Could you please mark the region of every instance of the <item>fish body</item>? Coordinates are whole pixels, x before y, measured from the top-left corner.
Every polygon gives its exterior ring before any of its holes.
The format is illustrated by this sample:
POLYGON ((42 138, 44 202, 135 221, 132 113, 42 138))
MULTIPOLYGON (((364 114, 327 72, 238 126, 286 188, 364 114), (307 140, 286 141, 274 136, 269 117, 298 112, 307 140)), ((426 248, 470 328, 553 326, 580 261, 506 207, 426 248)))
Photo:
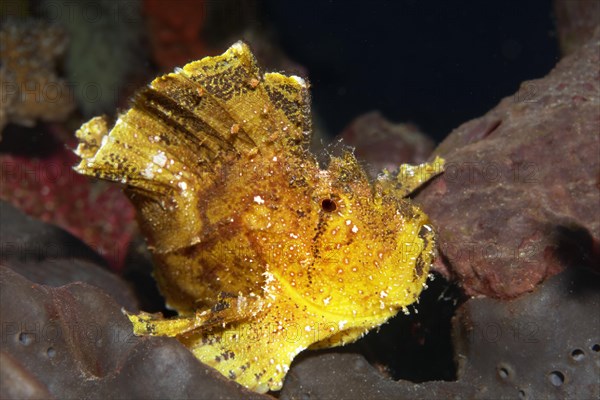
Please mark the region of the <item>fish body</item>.
POLYGON ((372 183, 350 150, 330 159, 328 167, 323 170, 308 149, 311 134, 308 83, 302 78, 274 73, 262 74, 249 48, 239 41, 222 55, 203 59, 156 79, 136 95, 131 108, 110 127, 105 117, 96 117, 82 126, 77 133, 80 143, 76 151, 82 159, 76 170, 80 173, 122 183, 137 210, 139 223, 155 261, 155 277, 169 307, 177 311, 180 316, 170 319, 144 313, 130 316, 136 335, 175 336, 203 362, 216 368, 224 375, 257 392, 280 389, 293 358, 304 349, 330 347, 351 343, 416 301, 424 286, 435 254, 435 236, 426 214, 406 196, 441 171, 443 160, 415 167, 403 165, 397 174, 385 172, 372 183))

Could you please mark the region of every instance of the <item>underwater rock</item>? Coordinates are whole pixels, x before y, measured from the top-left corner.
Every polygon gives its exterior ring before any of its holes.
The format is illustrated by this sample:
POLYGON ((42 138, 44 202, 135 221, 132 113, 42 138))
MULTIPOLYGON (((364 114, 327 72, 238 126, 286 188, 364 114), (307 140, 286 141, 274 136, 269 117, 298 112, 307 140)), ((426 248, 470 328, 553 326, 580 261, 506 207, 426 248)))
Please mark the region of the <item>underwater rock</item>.
POLYGON ((0 201, 0 260, 4 261, 27 262, 35 262, 50 259, 63 259, 74 258, 101 265, 104 261, 101 256, 85 245, 78 239, 64 230, 54 225, 46 223, 23 214, 20 210, 4 201, 0 201))
POLYGON ((92 399, 117 398, 130 398, 261 399, 272 398, 250 392, 197 361, 192 354, 175 339, 150 337, 140 338, 133 335, 131 325, 121 311, 121 307, 109 296, 100 290, 84 283, 76 283, 57 288, 35 284, 6 267, 0 266, 0 315, 2 331, 2 348, 0 368, 0 397, 83 398, 92 399))
POLYGON ((0 103, 0 134, 6 124, 11 123, 32 127, 36 120, 51 121, 62 121, 74 110, 74 103, 72 93, 65 80, 56 74, 57 66, 67 47, 68 39, 63 29, 57 25, 33 19, 7 19, 2 21, 0 29, 0 85, 2 96, 0 103))
POLYGON ((52 143, 47 146, 54 147, 49 154, 39 158, 9 154, 0 154, 0 199, 6 201, 31 216, 59 226, 78 237, 102 255, 114 269, 121 269, 133 234, 137 228, 134 221, 135 215, 134 209, 119 187, 111 186, 85 178, 74 172, 72 168, 76 161, 76 156, 61 143, 52 143))
POLYGON ((595 29, 599 28, 600 22, 600 3, 596 0, 580 0, 576 1, 568 0, 555 0, 554 11, 556 17, 558 38, 562 54, 565 55, 571 54, 593 37, 595 29))
POLYGON ((419 384, 406 381, 395 381, 383 375, 361 355, 332 350, 325 353, 310 353, 302 356, 293 364, 288 374, 279 398, 283 400, 308 399, 359 399, 382 400, 395 399, 400 400, 407 399, 455 399, 474 398, 469 394, 473 391, 461 382, 450 382, 438 381, 419 384))
POLYGON ((0 262, 36 283, 57 287, 63 285, 74 282, 84 282, 102 289, 115 298, 117 302, 128 309, 137 309, 137 301, 131 289, 120 279, 106 268, 106 263, 104 259, 78 239, 60 228, 29 217, 7 203, 0 201, 0 262))
POLYGON ((600 312, 600 276, 584 269, 570 268, 537 288, 534 292, 506 302, 485 298, 469 300, 459 309, 454 321, 454 341, 459 370, 459 380, 480 389, 487 388, 488 397, 531 399, 591 399, 600 397, 600 312))
POLYGON ((355 147, 355 154, 359 160, 369 163, 367 169, 371 177, 375 178, 384 168, 390 171, 396 171, 401 164, 405 163, 417 165, 426 161, 434 149, 435 143, 414 125, 406 123, 395 124, 389 121, 376 110, 362 115, 353 120, 349 126, 344 129, 340 136, 344 144, 355 147))
POLYGON ((454 382, 433 381, 419 384, 406 381, 394 381, 382 375, 360 355, 344 353, 339 350, 305 354, 294 363, 286 379, 280 399, 316 398, 321 399, 354 398, 383 399, 430 399, 434 398, 455 399, 529 399, 598 398, 600 391, 598 380, 600 369, 600 339, 597 328, 600 324, 600 317, 597 311, 600 306, 600 277, 585 270, 569 269, 540 286, 536 291, 512 301, 502 301, 491 299, 470 299, 463 305, 454 321, 456 356, 459 366, 458 380, 454 382))
POLYGON ((52 399, 52 394, 42 384, 29 374, 29 372, 21 366, 19 362, 7 352, 3 350, 0 353, 0 397, 8 399, 52 399))
POLYGON ((131 288, 114 274, 98 265, 85 260, 66 258, 68 259, 50 259, 38 262, 27 262, 13 261, 9 262, 1 261, 5 266, 22 275, 33 282, 53 287, 59 287, 70 283, 79 282, 85 283, 96 287, 102 290, 114 298, 117 303, 129 310, 138 310, 138 302, 131 288))
POLYGON ((515 95, 502 100, 499 105, 482 117, 464 124, 452 132, 433 153, 446 158, 445 173, 422 190, 416 197, 438 229, 441 255, 434 268, 456 280, 470 296, 480 294, 500 298, 512 298, 531 290, 539 283, 570 265, 587 266, 600 272, 600 187, 598 181, 600 166, 600 137, 597 132, 600 121, 600 78, 598 74, 600 35, 599 30, 595 37, 575 53, 565 58, 544 78, 523 83, 515 95))

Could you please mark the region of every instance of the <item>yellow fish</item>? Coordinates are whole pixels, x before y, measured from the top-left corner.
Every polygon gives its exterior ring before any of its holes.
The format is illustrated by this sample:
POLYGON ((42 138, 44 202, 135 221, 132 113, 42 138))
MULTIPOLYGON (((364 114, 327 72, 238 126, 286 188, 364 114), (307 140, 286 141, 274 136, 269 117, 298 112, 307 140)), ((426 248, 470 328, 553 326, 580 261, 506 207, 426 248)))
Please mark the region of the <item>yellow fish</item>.
POLYGON ((173 336, 190 349, 198 359, 256 392, 280 389, 293 358, 303 350, 343 345, 356 340, 415 301, 424 287, 434 255, 434 233, 424 212, 404 197, 442 170, 443 159, 415 167, 403 165, 395 175, 384 171, 373 184, 350 151, 331 159, 327 168, 322 170, 307 147, 311 137, 308 83, 302 78, 274 73, 262 74, 248 46, 238 41, 221 56, 202 58, 155 80, 135 96, 131 109, 119 116, 111 129, 105 117, 94 117, 76 132, 80 141, 76 152, 82 159, 76 170, 80 173, 121 183, 138 212, 139 224, 155 260, 155 276, 169 307, 180 315, 172 320, 144 313, 130 316, 135 334, 173 336))

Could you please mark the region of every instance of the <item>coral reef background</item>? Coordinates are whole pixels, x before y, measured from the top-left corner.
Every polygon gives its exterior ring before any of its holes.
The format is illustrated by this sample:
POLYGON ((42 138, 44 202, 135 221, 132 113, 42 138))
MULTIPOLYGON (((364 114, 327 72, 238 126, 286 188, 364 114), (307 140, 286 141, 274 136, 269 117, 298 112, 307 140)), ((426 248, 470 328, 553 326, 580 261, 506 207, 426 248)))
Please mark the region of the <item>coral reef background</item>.
POLYGON ((21 20, 7 17, 0 28, 0 86, 2 90, 0 102, 0 134, 8 122, 28 126, 34 126, 36 120, 51 121, 63 121, 73 110, 75 105, 73 97, 65 79, 58 76, 56 70, 62 57, 68 48, 69 36, 60 25, 37 19, 29 19, 21 20))

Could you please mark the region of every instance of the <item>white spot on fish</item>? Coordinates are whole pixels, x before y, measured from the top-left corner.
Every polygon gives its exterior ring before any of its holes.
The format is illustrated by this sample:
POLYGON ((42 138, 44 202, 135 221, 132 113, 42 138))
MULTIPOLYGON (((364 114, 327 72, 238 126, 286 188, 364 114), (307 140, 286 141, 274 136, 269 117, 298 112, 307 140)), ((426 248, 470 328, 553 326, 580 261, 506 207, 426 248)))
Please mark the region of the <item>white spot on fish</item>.
POLYGON ((167 159, 167 158, 164 152, 160 151, 158 151, 158 152, 153 158, 153 162, 161 167, 163 167, 166 165, 167 159))
POLYGON ((264 204, 264 201, 261 196, 257 195, 258 196, 254 196, 254 202, 256 202, 258 204, 264 204))
POLYGON ((146 167, 143 171, 141 171, 142 176, 149 179, 152 179, 154 176, 153 166, 155 166, 151 163, 148 163, 146 167))

